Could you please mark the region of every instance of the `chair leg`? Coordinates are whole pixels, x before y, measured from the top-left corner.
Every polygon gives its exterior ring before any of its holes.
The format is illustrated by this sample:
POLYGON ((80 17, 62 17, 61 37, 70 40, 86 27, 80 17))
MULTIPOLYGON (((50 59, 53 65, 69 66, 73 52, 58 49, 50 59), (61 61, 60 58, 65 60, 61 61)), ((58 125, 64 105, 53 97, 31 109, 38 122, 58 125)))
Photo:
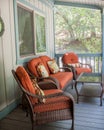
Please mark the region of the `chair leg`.
POLYGON ((72 89, 73 89, 75 85, 75 81, 73 79, 72 85, 72 89))
POLYGON ((72 125, 71 130, 74 130, 74 126, 73 127, 72 125))
POLYGON ((32 130, 34 130, 34 123, 32 123, 32 130))
POLYGON ((26 110, 26 117, 28 117, 28 110, 26 110))
POLYGON ((71 130, 74 130, 74 114, 73 112, 72 123, 71 130))
POLYGON ((74 130, 74 120, 72 120, 72 123, 71 130, 74 130))
POLYGON ((32 130, 34 130, 34 125, 32 123, 32 130))
POLYGON ((72 85, 72 90, 73 88, 73 83, 72 85))

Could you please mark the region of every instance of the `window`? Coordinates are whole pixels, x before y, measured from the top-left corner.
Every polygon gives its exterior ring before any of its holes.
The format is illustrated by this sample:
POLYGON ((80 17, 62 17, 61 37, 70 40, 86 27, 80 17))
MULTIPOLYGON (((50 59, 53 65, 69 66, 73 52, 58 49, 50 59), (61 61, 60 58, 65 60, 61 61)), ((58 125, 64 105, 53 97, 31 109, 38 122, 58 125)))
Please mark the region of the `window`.
MULTIPOLYGON (((22 59, 24 62, 24 59, 28 59, 34 56, 35 55, 42 53, 46 53, 46 37, 45 18, 44 14, 43 14, 39 12, 35 11, 33 7, 32 8, 28 8, 28 6, 24 6, 19 3, 18 5, 17 3, 17 8, 15 12, 18 12, 14 14, 17 14, 17 18, 16 20, 17 24, 16 33, 18 35, 16 35, 17 56, 17 60, 20 60, 22 63, 22 59)), ((18 64, 18 61, 17 62, 18 64)))
POLYGON ((30 11, 25 9, 18 6, 18 24, 19 38, 19 46, 20 56, 25 56, 31 54, 35 53, 34 52, 34 37, 33 33, 34 35, 33 28, 33 12, 30 11))
POLYGON ((36 51, 37 53, 46 52, 46 44, 45 31, 45 18, 44 17, 39 15, 40 14, 36 14, 36 51))

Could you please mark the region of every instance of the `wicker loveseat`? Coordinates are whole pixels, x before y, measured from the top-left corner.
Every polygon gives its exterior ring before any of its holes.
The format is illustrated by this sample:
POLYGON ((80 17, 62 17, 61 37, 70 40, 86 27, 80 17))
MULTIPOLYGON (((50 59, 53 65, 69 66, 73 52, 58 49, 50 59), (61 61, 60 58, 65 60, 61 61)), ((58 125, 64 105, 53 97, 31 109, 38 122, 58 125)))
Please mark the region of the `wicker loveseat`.
POLYGON ((12 70, 13 75, 17 82, 23 93, 23 96, 26 103, 27 113, 31 114, 30 115, 32 126, 32 130, 34 129, 34 125, 38 125, 43 124, 49 122, 51 122, 61 120, 72 120, 72 127, 71 125, 72 130, 74 130, 74 101, 72 96, 68 93, 66 93, 59 89, 45 89, 46 90, 39 89, 40 85, 38 88, 36 83, 35 82, 35 86, 32 82, 28 74, 22 66, 19 66, 16 70, 12 70), (39 94, 40 90, 42 91, 40 95, 40 92, 39 94), (37 92, 38 89, 38 94, 37 92), (44 98, 44 103, 43 101, 44 98), (43 94, 44 92, 44 96, 43 94))
POLYGON ((30 73, 36 77, 39 78, 41 78, 38 73, 37 71, 37 67, 39 63, 42 63, 45 67, 48 73, 48 77, 46 77, 54 80, 60 85, 57 85, 61 88, 60 89, 64 90, 68 85, 73 83, 73 72, 72 74, 71 69, 67 68, 68 67, 59 68, 60 70, 58 72, 54 73, 51 72, 47 63, 47 62, 52 60, 49 56, 43 55, 45 56, 40 56, 36 58, 34 58, 28 62, 27 67, 30 73))

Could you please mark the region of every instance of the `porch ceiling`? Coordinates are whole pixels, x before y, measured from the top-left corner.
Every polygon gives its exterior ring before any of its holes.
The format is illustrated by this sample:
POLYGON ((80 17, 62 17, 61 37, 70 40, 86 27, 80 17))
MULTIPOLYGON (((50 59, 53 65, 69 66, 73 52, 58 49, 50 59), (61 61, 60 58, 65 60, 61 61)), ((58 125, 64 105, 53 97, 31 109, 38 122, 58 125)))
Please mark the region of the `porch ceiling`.
POLYGON ((104 0, 53 0, 56 2, 67 2, 76 3, 83 4, 92 5, 96 5, 102 7, 104 7, 104 0))

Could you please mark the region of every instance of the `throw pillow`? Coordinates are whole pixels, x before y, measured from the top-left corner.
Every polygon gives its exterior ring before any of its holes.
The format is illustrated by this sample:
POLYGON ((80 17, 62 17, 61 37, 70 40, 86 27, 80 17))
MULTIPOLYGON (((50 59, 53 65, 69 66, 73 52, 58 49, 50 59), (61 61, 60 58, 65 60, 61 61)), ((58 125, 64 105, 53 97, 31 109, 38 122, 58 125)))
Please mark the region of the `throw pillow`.
POLYGON ((47 62, 49 68, 51 72, 51 73, 55 73, 59 72, 59 68, 55 60, 54 59, 47 62))
POLYGON ((40 97, 38 101, 44 103, 46 102, 45 98, 42 97, 45 96, 44 92, 38 85, 35 79, 31 79, 31 80, 36 92, 36 95, 39 95, 40 97))
POLYGON ((49 75, 45 67, 42 63, 39 63, 37 67, 37 71, 41 78, 42 77, 49 77, 49 75))

